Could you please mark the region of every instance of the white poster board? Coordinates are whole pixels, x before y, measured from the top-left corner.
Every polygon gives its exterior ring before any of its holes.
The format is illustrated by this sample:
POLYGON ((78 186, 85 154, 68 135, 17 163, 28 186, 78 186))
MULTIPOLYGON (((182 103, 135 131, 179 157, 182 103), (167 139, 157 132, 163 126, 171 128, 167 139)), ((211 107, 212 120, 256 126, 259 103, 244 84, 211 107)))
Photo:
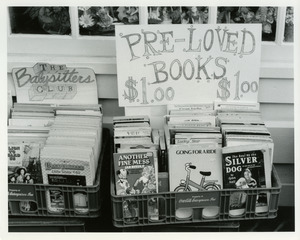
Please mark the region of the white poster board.
POLYGON ((98 97, 96 79, 94 71, 92 69, 84 68, 67 68, 66 65, 57 65, 45 63, 38 63, 31 68, 28 67, 12 69, 12 75, 16 89, 17 101, 21 103, 56 104, 98 104, 98 97))
POLYGON ((116 26, 116 33, 117 65, 119 106, 146 106, 185 103, 211 102, 215 100, 226 101, 234 101, 257 102, 259 86, 259 76, 261 48, 261 24, 219 24, 213 25, 201 24, 199 25, 144 25, 116 26))

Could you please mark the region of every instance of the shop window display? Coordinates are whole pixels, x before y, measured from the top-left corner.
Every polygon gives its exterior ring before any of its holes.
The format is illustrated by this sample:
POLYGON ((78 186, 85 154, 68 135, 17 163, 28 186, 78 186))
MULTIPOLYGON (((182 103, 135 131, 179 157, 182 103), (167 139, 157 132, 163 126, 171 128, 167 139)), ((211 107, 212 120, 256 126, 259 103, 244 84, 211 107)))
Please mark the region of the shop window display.
POLYGON ((78 7, 78 13, 79 29, 80 35, 87 35, 110 36, 115 36, 115 25, 124 24, 139 24, 139 8, 134 6, 128 7, 105 7, 78 7))
POLYGON ((154 6, 152 7, 148 7, 148 23, 151 24, 199 24, 208 23, 208 7, 188 6, 190 7, 176 7, 168 6, 170 7, 165 6, 159 7, 161 6, 154 6))
POLYGON ((262 23, 262 41, 275 41, 276 31, 276 27, 277 15, 278 7, 271 7, 218 7, 217 23, 262 23))
POLYGON ((41 34, 64 35, 71 35, 71 28, 69 11, 69 7, 9 7, 11 30, 12 34, 41 34))

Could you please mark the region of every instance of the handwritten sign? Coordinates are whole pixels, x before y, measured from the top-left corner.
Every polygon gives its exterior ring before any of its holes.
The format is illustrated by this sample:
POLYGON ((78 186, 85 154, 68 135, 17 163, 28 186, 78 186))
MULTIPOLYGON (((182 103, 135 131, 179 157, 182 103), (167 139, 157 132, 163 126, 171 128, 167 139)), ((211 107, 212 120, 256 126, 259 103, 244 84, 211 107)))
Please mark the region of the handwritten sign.
POLYGON ((44 63, 38 63, 32 68, 23 68, 13 69, 12 74, 16 90, 18 103, 33 103, 56 104, 97 104, 98 102, 96 79, 95 75, 92 69, 84 68, 76 69, 78 68, 67 68, 66 65, 56 65, 44 63))
POLYGON ((117 65, 119 102, 120 106, 136 106, 159 105, 180 103, 211 102, 215 100, 228 101, 239 101, 256 102, 259 88, 259 69, 261 49, 261 25, 253 24, 223 24, 211 25, 204 24, 200 25, 154 25, 116 26, 116 33, 117 65))

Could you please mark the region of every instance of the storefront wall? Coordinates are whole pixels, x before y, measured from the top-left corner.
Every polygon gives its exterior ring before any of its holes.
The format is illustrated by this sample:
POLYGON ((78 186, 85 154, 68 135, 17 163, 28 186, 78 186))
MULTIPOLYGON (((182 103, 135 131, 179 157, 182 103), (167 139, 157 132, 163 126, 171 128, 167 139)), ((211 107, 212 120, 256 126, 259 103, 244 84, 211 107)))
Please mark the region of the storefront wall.
MULTIPOLYGON (((65 64, 69 67, 85 67, 92 68, 96 73, 98 88, 99 103, 103 104, 104 118, 105 126, 110 127, 113 116, 137 113, 136 108, 120 108, 118 105, 116 53, 114 37, 88 36, 80 36, 78 28, 73 26, 78 26, 78 12, 76 7, 70 7, 70 17, 73 34, 69 36, 49 35, 17 34, 11 34, 9 25, 8 27, 8 62, 7 69, 8 89, 12 91, 12 95, 15 96, 15 90, 11 75, 12 68, 23 66, 31 67, 38 62, 44 62, 56 64, 65 64)), ((286 7, 278 7, 276 38, 274 42, 262 42, 262 51, 260 69, 260 79, 259 100, 264 121, 272 134, 275 144, 274 163, 285 164, 294 164, 294 84, 293 61, 293 44, 284 42, 283 37, 286 7)), ((154 116, 160 123, 162 117, 166 112, 164 105, 156 107, 139 108, 138 112, 141 114, 148 114, 154 116)), ((140 7, 140 24, 146 24, 147 20, 146 13, 148 8, 140 7)), ((216 7, 211 7, 209 12, 210 20, 208 23, 216 23, 216 7)))

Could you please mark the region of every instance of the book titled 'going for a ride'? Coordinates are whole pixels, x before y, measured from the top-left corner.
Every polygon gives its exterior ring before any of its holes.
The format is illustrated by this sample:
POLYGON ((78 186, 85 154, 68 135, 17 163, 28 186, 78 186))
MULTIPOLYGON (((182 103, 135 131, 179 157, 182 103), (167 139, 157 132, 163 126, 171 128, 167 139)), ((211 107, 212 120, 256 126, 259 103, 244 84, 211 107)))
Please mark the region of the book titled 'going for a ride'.
POLYGON ((180 192, 185 191, 198 191, 217 190, 222 189, 222 170, 221 149, 217 143, 201 143, 203 144, 175 145, 170 145, 169 152, 169 171, 170 191, 180 192))

